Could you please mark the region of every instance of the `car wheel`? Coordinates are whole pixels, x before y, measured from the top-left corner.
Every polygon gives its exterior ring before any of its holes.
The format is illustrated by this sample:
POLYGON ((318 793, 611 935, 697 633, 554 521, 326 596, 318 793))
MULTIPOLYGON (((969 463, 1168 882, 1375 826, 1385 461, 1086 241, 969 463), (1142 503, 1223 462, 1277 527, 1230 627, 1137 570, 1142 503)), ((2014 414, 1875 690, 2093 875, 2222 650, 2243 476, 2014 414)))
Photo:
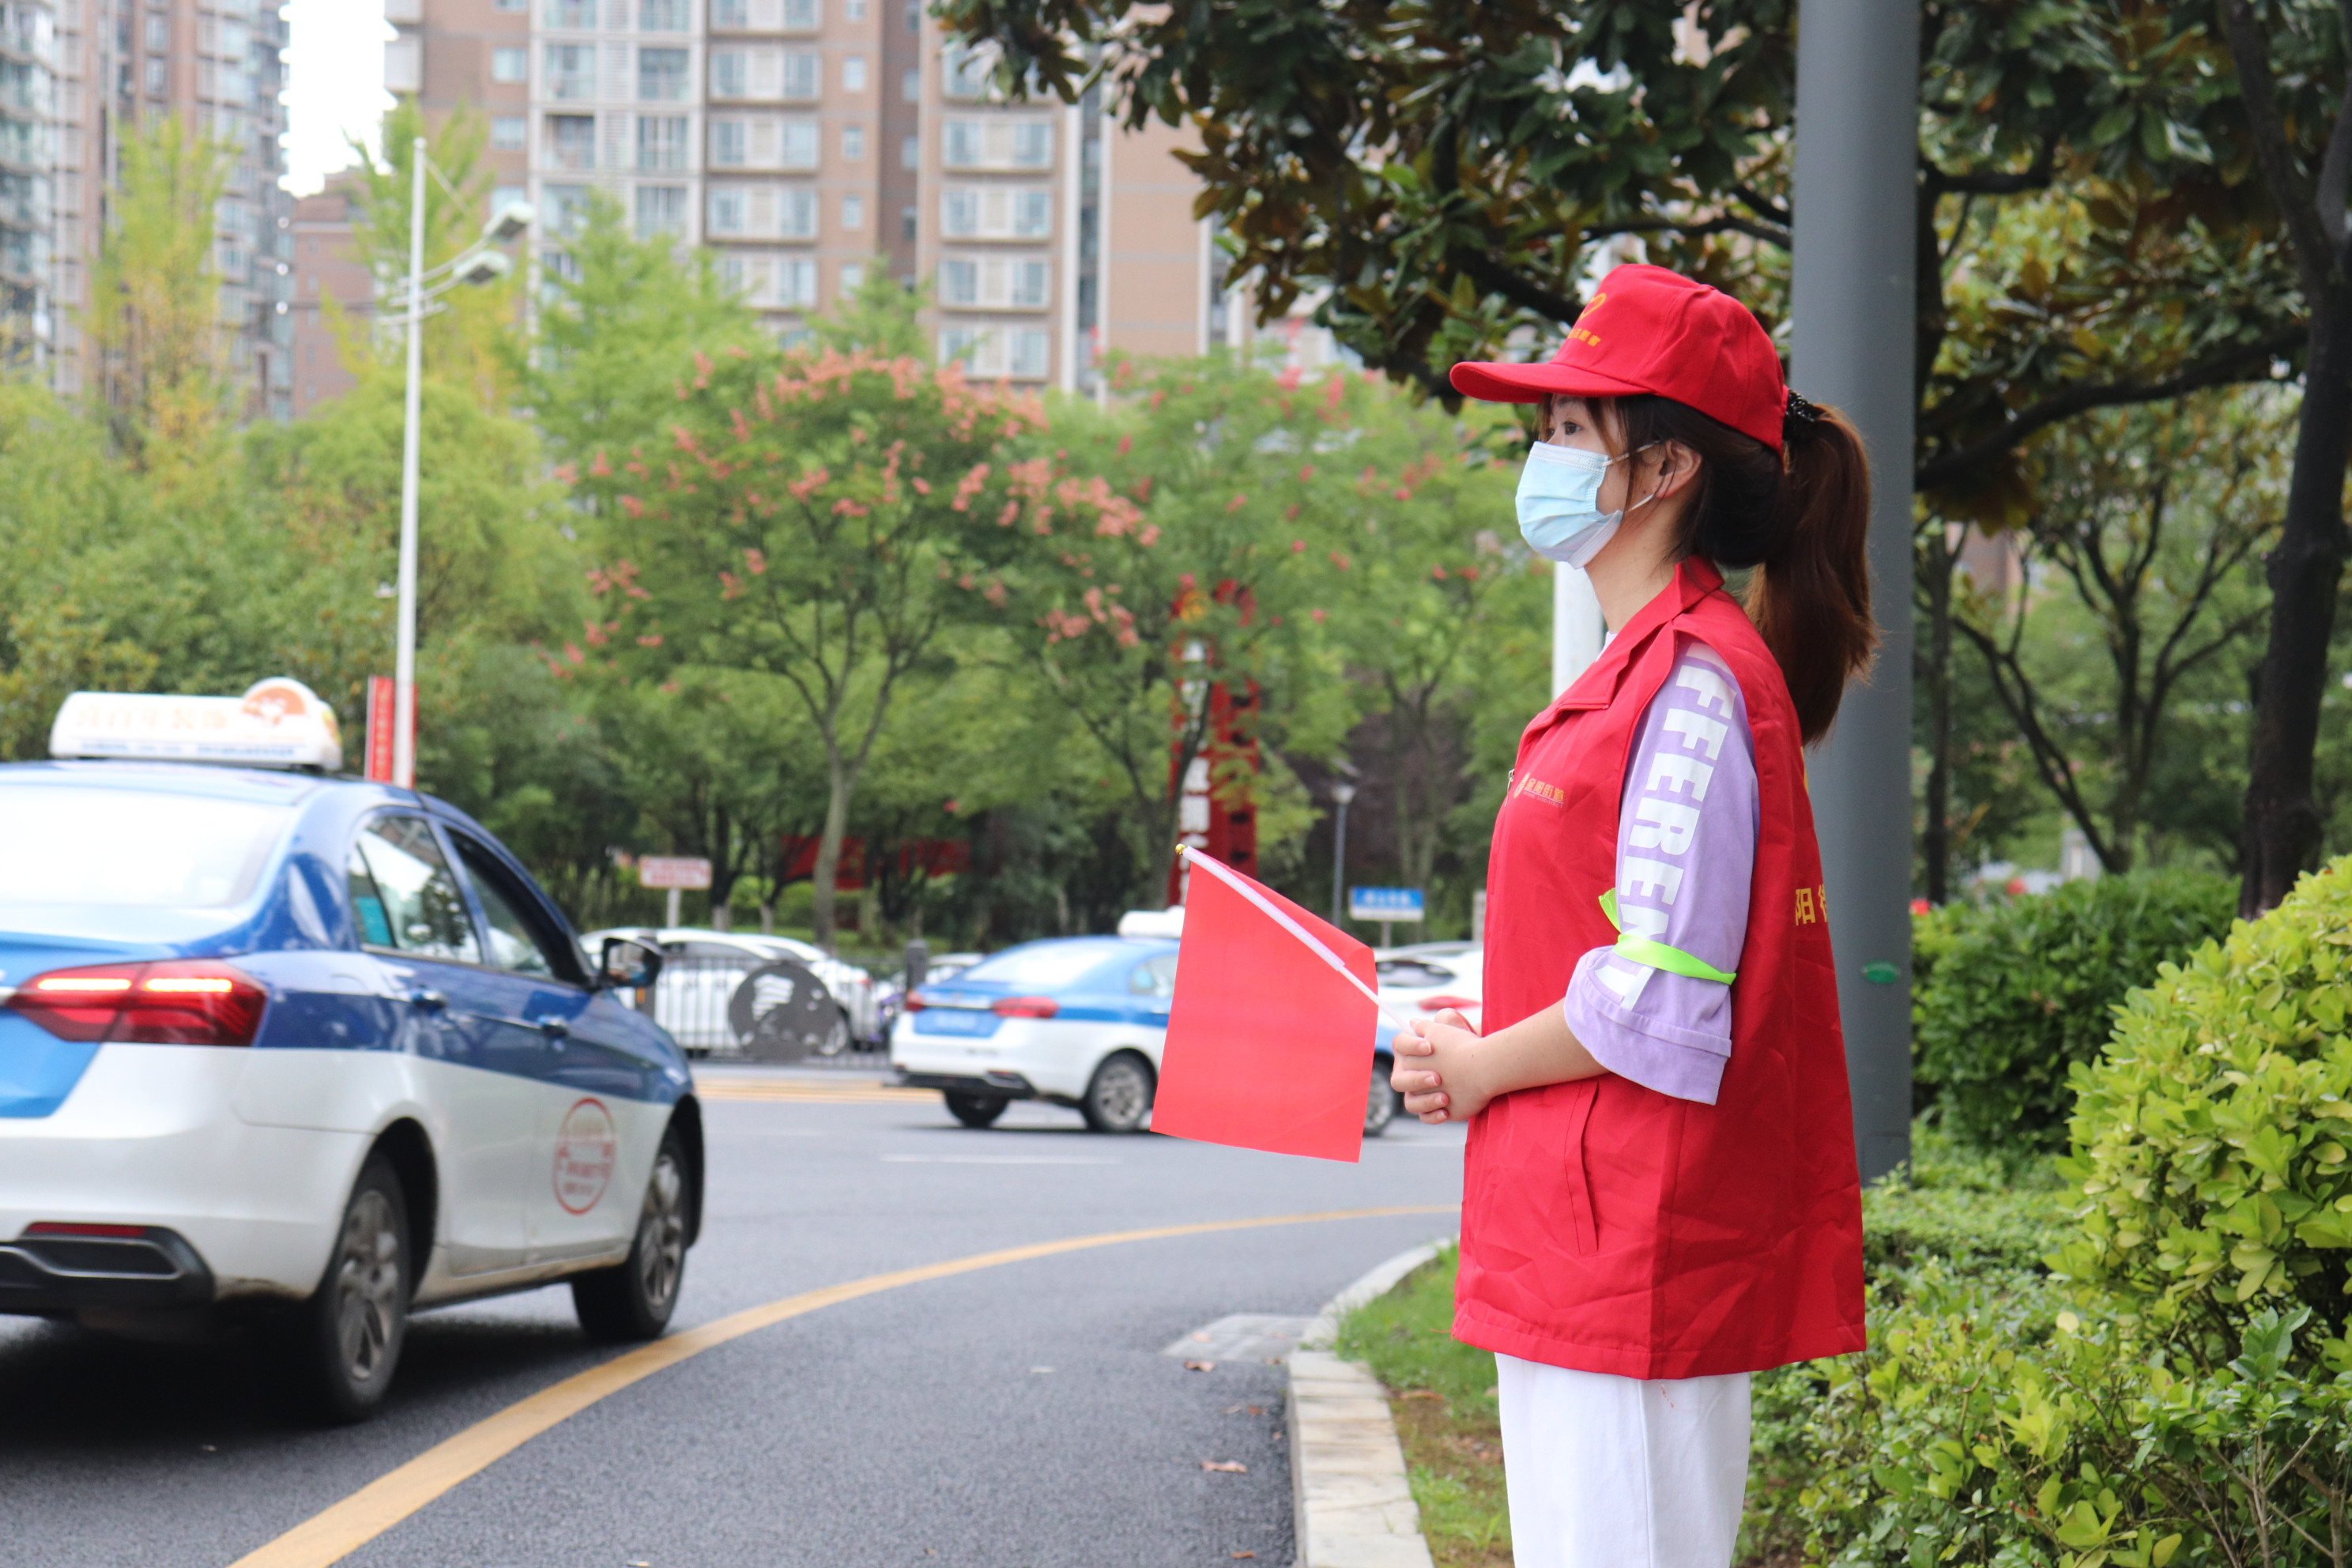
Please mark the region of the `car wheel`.
POLYGON ((1155 1088, 1154 1076, 1147 1061, 1132 1052, 1120 1052, 1107 1058, 1097 1068, 1083 1098, 1081 1109, 1088 1127, 1096 1132, 1128 1133, 1140 1131, 1151 1108, 1155 1088))
POLYGON ((678 1299, 686 1254, 691 1178, 683 1143, 674 1129, 666 1133, 646 1188, 630 1255, 623 1264, 574 1277, 571 1283, 576 1317, 590 1338, 606 1342, 644 1341, 659 1337, 667 1328, 678 1299))
POLYGON ((816 1047, 814 1054, 823 1058, 832 1058, 841 1054, 848 1047, 851 1038, 851 1026, 845 1010, 840 1014, 816 1047))
POLYGON ((1365 1137, 1380 1137, 1399 1113, 1402 1099, 1391 1085, 1387 1058, 1377 1058, 1370 1088, 1362 1132, 1365 1137))
POLYGON ((378 1152, 366 1161, 347 1202, 324 1278, 301 1311, 299 1330, 289 1345, 297 1385, 311 1413, 331 1423, 346 1424, 367 1418, 380 1406, 395 1373, 404 1342, 412 1285, 405 1197, 391 1162, 378 1152))
POLYGON ((1002 1116, 1010 1102, 1004 1097, 943 1091, 943 1097, 948 1109, 958 1121, 967 1128, 982 1129, 991 1128, 1002 1116))

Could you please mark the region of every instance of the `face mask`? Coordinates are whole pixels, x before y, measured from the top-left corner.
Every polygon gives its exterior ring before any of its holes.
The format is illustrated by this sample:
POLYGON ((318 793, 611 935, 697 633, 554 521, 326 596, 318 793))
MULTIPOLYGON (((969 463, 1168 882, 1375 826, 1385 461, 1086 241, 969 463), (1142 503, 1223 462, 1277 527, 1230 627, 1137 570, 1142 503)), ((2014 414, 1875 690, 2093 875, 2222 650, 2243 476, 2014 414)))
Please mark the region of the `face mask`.
POLYGON ((1523 538, 1538 555, 1581 570, 1612 540, 1624 515, 1622 510, 1601 514, 1597 509, 1598 494, 1610 467, 1620 459, 1547 442, 1537 442, 1530 449, 1517 492, 1517 510, 1523 538))

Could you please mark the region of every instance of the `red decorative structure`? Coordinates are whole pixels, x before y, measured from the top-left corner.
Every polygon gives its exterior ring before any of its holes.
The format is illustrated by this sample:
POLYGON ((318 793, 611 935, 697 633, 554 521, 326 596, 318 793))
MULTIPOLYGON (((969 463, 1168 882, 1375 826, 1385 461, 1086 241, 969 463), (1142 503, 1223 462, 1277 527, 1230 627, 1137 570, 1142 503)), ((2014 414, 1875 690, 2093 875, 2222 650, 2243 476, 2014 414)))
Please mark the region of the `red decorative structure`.
MULTIPOLYGON (((902 879, 919 872, 935 877, 953 874, 969 868, 971 847, 967 840, 924 838, 902 842, 896 850, 897 872, 902 879)), ((855 836, 844 837, 835 875, 836 890, 861 891, 877 868, 869 864, 866 840, 855 836)), ((814 835, 784 835, 782 839, 783 865, 782 881, 787 884, 814 877, 821 839, 814 835)))
MULTIPOLYGON (((1256 733, 1261 695, 1255 681, 1244 681, 1239 693, 1222 681, 1209 682, 1203 693, 1201 676, 1180 681, 1174 701, 1173 726, 1177 739, 1171 742, 1171 787, 1179 793, 1178 843, 1206 853, 1248 876, 1257 871, 1254 781, 1260 766, 1256 733), (1206 701, 1208 721, 1202 751, 1186 766, 1181 757, 1181 742, 1193 704, 1206 701)), ((1213 663, 1213 650, 1195 638, 1171 650, 1181 663, 1205 668, 1213 663)), ((1181 858, 1172 855, 1166 897, 1171 907, 1185 902, 1188 873, 1181 858)), ((1252 610, 1248 594, 1229 580, 1215 590, 1218 604, 1239 604, 1245 623, 1252 610)), ((1178 620, 1189 620, 1187 602, 1197 590, 1186 589, 1178 600, 1178 620)))

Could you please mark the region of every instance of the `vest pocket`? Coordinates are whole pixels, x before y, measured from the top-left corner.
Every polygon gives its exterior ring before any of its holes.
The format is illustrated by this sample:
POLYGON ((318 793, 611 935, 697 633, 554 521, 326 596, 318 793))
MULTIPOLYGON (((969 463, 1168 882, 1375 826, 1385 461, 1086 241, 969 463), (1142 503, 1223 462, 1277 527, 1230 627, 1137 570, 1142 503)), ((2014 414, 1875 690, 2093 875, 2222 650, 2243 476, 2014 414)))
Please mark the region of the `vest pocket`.
POLYGON ((1570 1249, 1574 1256, 1589 1256, 1598 1250, 1598 1226, 1586 1162, 1587 1131, 1601 1084, 1596 1078, 1571 1086, 1568 1112, 1562 1173, 1570 1200, 1570 1249))

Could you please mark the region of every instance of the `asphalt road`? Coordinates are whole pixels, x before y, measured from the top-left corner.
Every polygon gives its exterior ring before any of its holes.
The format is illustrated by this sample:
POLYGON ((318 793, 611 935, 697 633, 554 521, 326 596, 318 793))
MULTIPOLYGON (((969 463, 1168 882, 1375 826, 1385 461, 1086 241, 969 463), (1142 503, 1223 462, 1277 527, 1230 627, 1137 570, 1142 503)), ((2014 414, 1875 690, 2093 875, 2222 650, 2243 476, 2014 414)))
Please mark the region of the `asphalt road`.
MULTIPOLYGON (((1328 1221, 1120 1244, 914 1284, 816 1310, 715 1348, 610 1396, 463 1482, 345 1559, 369 1568, 761 1568, 952 1564, 988 1568, 1150 1568, 1292 1561, 1280 1369, 1259 1363, 1191 1372, 1160 1350, 1191 1331, 1234 1312, 1306 1313, 1381 1259, 1454 1228, 1447 1215, 1328 1221)), ((1018 1105, 990 1132, 956 1128, 934 1099, 847 1095, 842 1074, 764 1079, 782 1098, 713 1099, 707 1110, 712 1170, 705 1237, 690 1257, 677 1328, 829 1284, 1024 1244, 1129 1229, 1318 1211, 1459 1201, 1460 1132, 1399 1123, 1353 1166, 1082 1131, 1075 1113, 1018 1105)), ((35 1322, 0 1319, 0 1562, 53 1568, 222 1568, 457 1432, 610 1354, 579 1337, 561 1288, 419 1318, 388 1410, 356 1429, 307 1430, 286 1417, 250 1348, 134 1344, 35 1322)))

